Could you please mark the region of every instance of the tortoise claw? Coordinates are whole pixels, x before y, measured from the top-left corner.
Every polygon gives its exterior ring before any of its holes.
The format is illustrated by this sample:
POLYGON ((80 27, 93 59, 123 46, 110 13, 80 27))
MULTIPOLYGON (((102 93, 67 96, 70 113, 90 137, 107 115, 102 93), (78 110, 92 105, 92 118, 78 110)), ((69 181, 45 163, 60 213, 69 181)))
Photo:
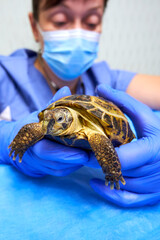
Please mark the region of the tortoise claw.
POLYGON ((120 190, 120 186, 118 181, 115 182, 116 185, 116 189, 119 190, 120 190))
POLYGON ((124 186, 126 183, 123 177, 121 176, 120 180, 124 186))
POLYGON ((113 190, 114 188, 114 182, 112 180, 110 183, 110 189, 113 190))
POLYGON ((105 183, 105 185, 108 186, 109 184, 109 182, 106 178, 105 183))
POLYGON ((120 177, 118 180, 113 177, 115 176, 110 176, 106 175, 105 178, 105 185, 108 186, 110 182, 110 189, 113 190, 114 188, 118 190, 120 189, 120 186, 119 181, 121 181, 124 186, 126 183, 122 175, 120 177))

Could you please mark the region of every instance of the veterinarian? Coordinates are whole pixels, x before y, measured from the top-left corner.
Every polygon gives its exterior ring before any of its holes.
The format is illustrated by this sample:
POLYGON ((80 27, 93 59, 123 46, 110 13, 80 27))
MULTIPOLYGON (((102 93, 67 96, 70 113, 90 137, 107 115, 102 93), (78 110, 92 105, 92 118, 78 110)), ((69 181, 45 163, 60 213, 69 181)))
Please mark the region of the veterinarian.
POLYGON ((9 145, 21 127, 25 124, 38 121, 37 114, 51 102, 70 94, 79 94, 98 95, 110 100, 119 106, 132 120, 136 128, 138 140, 118 148, 117 152, 121 162, 123 174, 126 180, 126 185, 121 187, 122 190, 112 190, 104 185, 104 181, 95 179, 91 180, 91 185, 95 191, 109 201, 124 207, 129 207, 142 206, 155 203, 160 200, 160 185, 155 183, 160 177, 158 170, 160 166, 160 145, 159 141, 160 129, 160 120, 152 111, 149 107, 156 109, 160 109, 160 97, 159 93, 160 83, 160 77, 148 76, 130 72, 118 70, 112 70, 106 62, 95 63, 99 48, 99 42, 102 26, 102 19, 108 0, 33 0, 33 12, 29 14, 30 25, 34 36, 35 41, 39 43, 39 52, 23 49, 18 50, 7 57, 1 56, 0 61, 0 160, 1 164, 9 164, 13 165, 20 171, 32 177, 41 177, 46 175, 65 176, 84 166, 94 167, 98 167, 98 164, 93 153, 89 153, 84 150, 69 147, 44 139, 28 149, 23 158, 23 162, 13 161, 12 157, 9 157, 9 145))

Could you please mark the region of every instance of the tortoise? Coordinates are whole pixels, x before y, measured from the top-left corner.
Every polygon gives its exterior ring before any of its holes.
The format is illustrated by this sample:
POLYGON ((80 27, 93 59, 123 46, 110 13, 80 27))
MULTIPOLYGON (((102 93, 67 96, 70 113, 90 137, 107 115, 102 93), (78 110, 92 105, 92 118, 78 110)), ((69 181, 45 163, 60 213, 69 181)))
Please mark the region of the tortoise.
POLYGON ((28 124, 22 127, 9 146, 10 149, 11 147, 10 156, 14 153, 13 161, 19 154, 19 161, 21 163, 23 155, 27 149, 38 141, 46 137, 50 139, 58 141, 66 145, 91 149, 94 153, 105 175, 105 183, 107 187, 110 182, 110 188, 120 189, 119 180, 125 185, 125 181, 122 175, 121 169, 121 165, 114 147, 118 147, 131 141, 135 137, 130 127, 127 119, 119 108, 111 102, 100 97, 85 95, 70 95, 50 104, 47 108, 40 112, 38 116, 40 122, 28 124))

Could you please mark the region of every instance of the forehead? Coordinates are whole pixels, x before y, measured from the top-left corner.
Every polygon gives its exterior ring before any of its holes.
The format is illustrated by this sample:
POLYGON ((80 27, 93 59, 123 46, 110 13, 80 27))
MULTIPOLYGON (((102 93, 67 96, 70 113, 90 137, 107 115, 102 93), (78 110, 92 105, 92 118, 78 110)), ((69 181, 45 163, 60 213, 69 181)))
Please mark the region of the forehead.
POLYGON ((50 8, 63 4, 65 4, 71 7, 74 6, 83 5, 83 6, 87 5, 91 7, 97 5, 102 5, 103 7, 104 3, 104 0, 60 0, 62 1, 54 0, 42 0, 40 4, 40 9, 50 8))
POLYGON ((103 0, 63 0, 64 3, 73 4, 81 4, 79 3, 84 4, 93 4, 97 3, 98 4, 99 3, 100 5, 100 3, 105 1, 103 0))

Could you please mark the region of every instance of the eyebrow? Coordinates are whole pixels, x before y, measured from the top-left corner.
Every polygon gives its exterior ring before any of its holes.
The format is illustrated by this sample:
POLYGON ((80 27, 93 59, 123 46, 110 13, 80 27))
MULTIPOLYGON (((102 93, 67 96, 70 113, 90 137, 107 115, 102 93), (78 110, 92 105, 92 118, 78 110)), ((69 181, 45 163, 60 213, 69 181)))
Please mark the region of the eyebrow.
MULTIPOLYGON (((92 11, 103 8, 104 7, 100 5, 100 6, 95 7, 88 9, 88 11, 92 11)), ((59 6, 62 6, 68 9, 69 10, 70 10, 70 6, 69 8, 63 1, 59 6)))

